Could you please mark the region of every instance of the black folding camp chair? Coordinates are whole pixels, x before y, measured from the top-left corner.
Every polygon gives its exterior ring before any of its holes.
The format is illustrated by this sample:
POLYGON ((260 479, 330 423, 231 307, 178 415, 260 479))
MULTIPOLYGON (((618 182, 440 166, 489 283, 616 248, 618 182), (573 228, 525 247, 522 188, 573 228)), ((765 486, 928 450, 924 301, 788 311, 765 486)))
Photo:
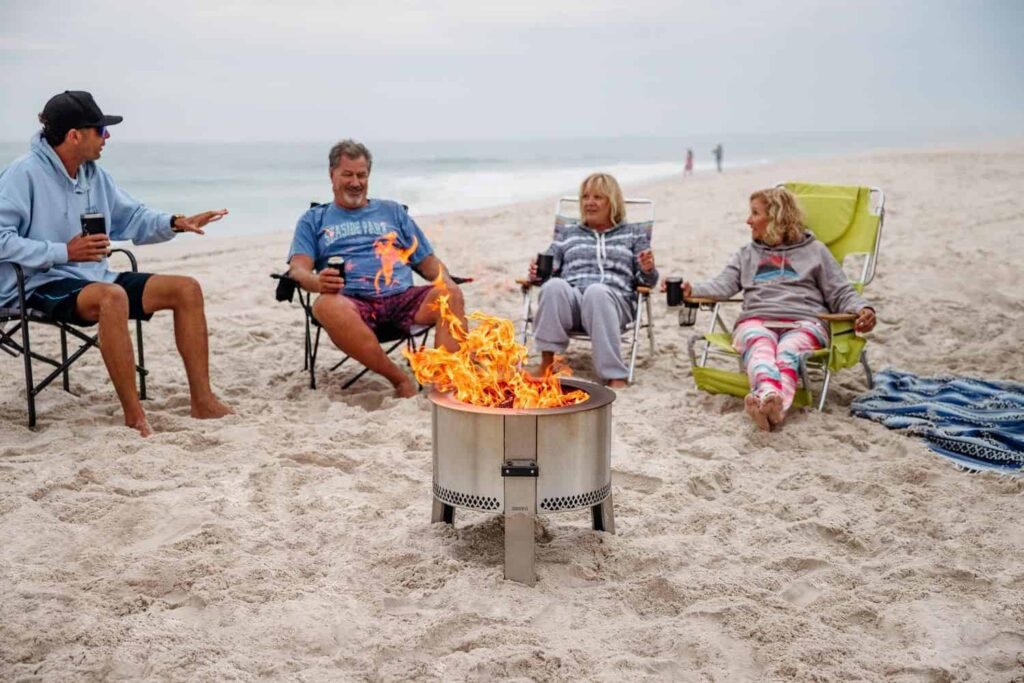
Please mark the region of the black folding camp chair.
MULTIPOLYGON (((316 389, 316 365, 322 328, 312 312, 312 293, 305 291, 286 273, 270 275, 278 281, 276 296, 277 301, 293 301, 294 295, 298 293, 298 301, 305 314, 304 329, 304 370, 308 370, 310 378, 310 389, 316 389)), ((407 350, 414 351, 425 346, 432 325, 414 325, 408 334, 392 328, 380 328, 374 332, 378 339, 385 348, 385 352, 389 355, 405 343, 407 350)), ((342 388, 347 389, 369 371, 365 368, 346 380, 342 388)), ((330 368, 329 372, 336 371, 349 360, 350 356, 346 355, 330 368)))
MULTIPOLYGON (((275 296, 276 300, 292 302, 297 293, 298 302, 304 312, 304 369, 309 372, 311 389, 316 389, 316 366, 322 330, 321 326, 314 316, 312 306, 312 293, 305 291, 286 273, 270 275, 278 282, 275 296)), ((389 356, 403 344, 411 353, 426 346, 428 337, 433 325, 413 325, 408 334, 397 329, 385 326, 380 327, 375 331, 378 341, 385 346, 385 351, 389 356)), ((368 373, 365 367, 342 384, 342 389, 346 389, 368 373)), ((330 368, 329 372, 335 372, 351 358, 347 354, 330 368)), ((471 283, 473 278, 451 277, 458 284, 471 283)))
MULTIPOLYGON (((63 389, 70 393, 69 368, 91 348, 98 345, 98 334, 89 335, 76 326, 58 321, 26 305, 25 280, 24 272, 18 264, 12 264, 16 275, 18 292, 18 300, 16 306, 0 308, 0 349, 13 357, 22 356, 24 360, 24 370, 29 428, 36 426, 36 396, 54 380, 61 375, 63 389), (61 357, 59 361, 33 349, 31 339, 31 327, 40 325, 57 327, 60 334, 61 357), (33 369, 33 359, 54 368, 45 378, 35 384, 33 369), (81 344, 69 354, 68 335, 81 344)), ((144 353, 142 321, 136 320, 137 366, 140 399, 146 399, 146 379, 147 371, 144 366, 144 353)), ((109 254, 122 253, 129 258, 132 272, 138 272, 136 257, 129 251, 124 249, 112 249, 109 254)))

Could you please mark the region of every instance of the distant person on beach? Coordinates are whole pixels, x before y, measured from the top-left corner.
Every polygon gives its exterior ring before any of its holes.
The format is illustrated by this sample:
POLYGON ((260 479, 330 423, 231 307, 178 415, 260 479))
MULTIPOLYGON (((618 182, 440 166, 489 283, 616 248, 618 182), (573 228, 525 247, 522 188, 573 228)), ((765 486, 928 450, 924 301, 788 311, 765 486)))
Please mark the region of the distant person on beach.
POLYGON ((784 188, 773 188, 754 192, 749 199, 750 214, 746 222, 751 230, 752 241, 737 252, 721 274, 707 282, 683 285, 683 297, 726 299, 743 292, 742 312, 733 330, 733 347, 741 353, 751 389, 745 400, 745 410, 759 428, 769 431, 783 422, 795 396, 800 354, 825 347, 828 342, 828 329, 818 315, 843 312, 857 314, 855 330, 862 333, 871 331, 876 324, 875 312, 869 303, 856 292, 828 248, 804 228, 804 218, 794 195, 784 188))
POLYGON ((122 407, 126 425, 147 436, 153 433, 138 397, 135 376, 136 363, 127 324, 128 319, 149 319, 155 311, 173 310, 176 343, 186 368, 191 398, 191 416, 198 418, 219 418, 234 411, 219 401, 210 388, 208 366, 208 337, 203 294, 198 282, 191 277, 128 272, 117 273, 108 269, 107 255, 111 239, 143 244, 163 242, 182 232, 204 234, 203 227, 227 215, 226 209, 208 211, 189 217, 157 211, 142 205, 118 187, 109 173, 96 164, 110 135, 109 127, 123 121, 121 116, 104 115, 89 92, 67 90, 49 99, 39 117, 43 129, 32 137, 30 152, 0 172, 0 306, 17 306, 17 284, 12 263, 25 269, 27 305, 61 321, 85 326, 98 323, 101 354, 122 407), (84 234, 80 218, 87 213, 104 214, 107 234, 84 234))
MULTIPOLYGON (((299 218, 288 258, 290 276, 305 290, 319 294, 313 306, 313 314, 338 348, 390 382, 399 398, 417 394, 417 383, 386 355, 374 332, 386 328, 408 333, 413 324, 437 324, 440 316, 434 302, 447 291, 452 312, 465 323, 463 296, 421 230, 399 202, 367 197, 373 155, 363 144, 345 139, 333 146, 329 154, 329 172, 335 201, 310 209, 299 218), (407 258, 387 261, 393 269, 390 277, 381 277, 382 259, 377 250, 390 233, 394 241, 393 248, 404 251, 407 258), (429 281, 443 283, 443 287, 413 285, 413 270, 429 281), (342 256, 344 273, 327 265, 328 257, 342 256)), ((439 323, 435 329, 435 344, 455 351, 459 346, 446 325, 439 323)))
POLYGON ((712 152, 715 159, 716 167, 718 172, 721 173, 722 171, 722 163, 724 151, 722 145, 719 143, 713 148, 712 152))
POLYGON ((684 176, 692 175, 693 171, 694 154, 692 149, 688 148, 686 152, 685 162, 684 169, 684 176))
MULTIPOLYGON (((534 341, 543 358, 538 372, 544 372, 552 365, 556 353, 564 353, 569 344, 569 331, 585 331, 592 339, 594 369, 599 378, 612 388, 627 387, 628 368, 621 355, 621 336, 623 327, 633 319, 632 299, 635 285, 654 286, 659 279, 649 238, 644 229, 626 223, 625 201, 618 183, 610 174, 596 173, 588 176, 581 184, 578 196, 582 221, 563 230, 545 252, 553 256, 553 276, 541 286, 534 322, 534 341)), ((529 265, 529 280, 537 282, 537 264, 535 258, 529 265)))

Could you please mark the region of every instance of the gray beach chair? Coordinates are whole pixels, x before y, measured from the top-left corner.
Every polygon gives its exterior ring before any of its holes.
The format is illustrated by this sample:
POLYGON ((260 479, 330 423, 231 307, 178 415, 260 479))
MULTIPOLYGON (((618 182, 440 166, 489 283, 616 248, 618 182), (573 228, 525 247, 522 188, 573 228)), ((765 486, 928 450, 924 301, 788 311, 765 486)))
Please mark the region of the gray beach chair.
MULTIPOLYGON (((634 310, 633 321, 623 328, 622 343, 628 347, 628 382, 632 383, 636 365, 641 334, 646 331, 651 357, 655 352, 655 341, 652 320, 651 288, 636 284, 634 291, 634 310)), ((655 205, 653 200, 640 198, 627 198, 625 201, 629 223, 641 227, 652 238, 655 218, 655 205)), ((580 210, 578 197, 562 197, 556 203, 553 237, 557 238, 561 231, 567 227, 580 221, 580 210)), ((531 335, 534 307, 534 291, 539 285, 524 278, 516 279, 523 294, 523 309, 522 344, 527 344, 531 335)), ((589 336, 583 332, 570 332, 570 339, 589 342, 589 336)))

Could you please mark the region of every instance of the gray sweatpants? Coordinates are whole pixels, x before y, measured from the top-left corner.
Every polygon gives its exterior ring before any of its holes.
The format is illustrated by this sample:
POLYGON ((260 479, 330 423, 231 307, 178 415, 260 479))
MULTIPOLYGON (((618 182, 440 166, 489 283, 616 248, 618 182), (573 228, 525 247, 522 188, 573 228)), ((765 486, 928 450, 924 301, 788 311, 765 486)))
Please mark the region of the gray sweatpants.
POLYGON ((534 318, 534 341, 536 350, 564 353, 568 346, 570 330, 586 332, 592 340, 594 371, 603 380, 628 378, 628 368, 621 356, 621 337, 623 327, 633 320, 633 312, 628 300, 615 290, 603 284, 590 285, 584 293, 560 278, 551 278, 541 288, 534 318))

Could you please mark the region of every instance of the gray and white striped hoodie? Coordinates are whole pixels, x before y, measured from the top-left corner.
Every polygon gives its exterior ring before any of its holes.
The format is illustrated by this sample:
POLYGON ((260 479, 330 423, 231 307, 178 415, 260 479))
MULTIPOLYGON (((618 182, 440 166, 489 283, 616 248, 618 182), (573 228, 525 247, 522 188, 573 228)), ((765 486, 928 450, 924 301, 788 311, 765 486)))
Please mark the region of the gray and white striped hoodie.
POLYGON ((603 283, 627 297, 631 297, 636 284, 651 287, 659 281, 657 268, 645 274, 640 268, 637 255, 650 247, 650 237, 644 226, 639 224, 624 223, 600 232, 580 224, 572 224, 560 229, 546 252, 554 256, 554 273, 582 291, 592 284, 603 283))

